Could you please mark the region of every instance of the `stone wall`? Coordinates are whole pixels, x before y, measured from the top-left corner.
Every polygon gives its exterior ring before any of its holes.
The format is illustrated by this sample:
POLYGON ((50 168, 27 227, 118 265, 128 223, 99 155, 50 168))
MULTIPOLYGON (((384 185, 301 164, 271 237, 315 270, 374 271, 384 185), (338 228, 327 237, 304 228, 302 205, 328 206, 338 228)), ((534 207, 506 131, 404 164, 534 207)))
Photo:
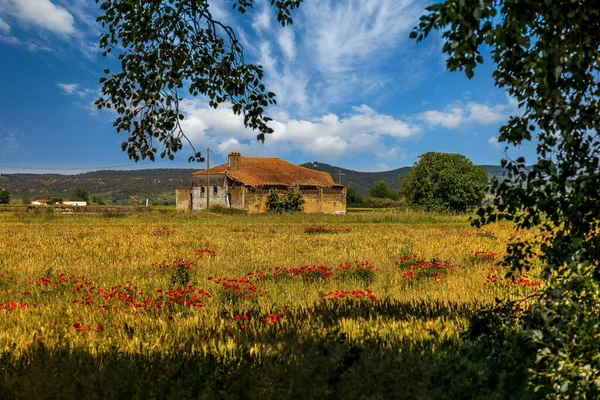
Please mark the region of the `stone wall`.
POLYGON ((268 211, 266 204, 268 196, 268 189, 265 194, 263 189, 256 191, 248 191, 246 194, 246 200, 245 209, 250 213, 262 213, 268 211))
POLYGON ((330 188, 302 189, 305 202, 305 213, 311 213, 340 214, 345 214, 346 210, 346 189, 342 187, 334 187, 330 188))
POLYGON ((176 209, 181 210, 187 210, 191 209, 190 198, 190 188, 177 188, 176 191, 176 209))
MULTIPOLYGON (((342 187, 334 187, 330 188, 301 188, 305 202, 304 211, 306 213, 346 214, 346 189, 342 187)), ((246 210, 251 213, 259 213, 268 211, 266 203, 270 189, 261 188, 259 189, 250 189, 246 195, 246 210)), ((282 193, 283 189, 278 192, 282 193)))
POLYGON ((229 205, 233 208, 242 210, 246 209, 245 205, 246 191, 246 187, 239 185, 231 186, 229 188, 230 201, 232 203, 229 205))
MULTIPOLYGON (((227 197, 227 186, 213 186, 209 187, 208 186, 209 204, 210 207, 214 206, 229 207, 229 203, 227 197)), ((193 206, 193 210, 205 209, 207 204, 207 190, 206 186, 201 186, 199 187, 194 187, 192 192, 193 206)))
POLYGON ((227 193, 228 187, 225 175, 210 175, 209 187, 207 184, 206 176, 196 175, 193 178, 194 186, 192 192, 192 209, 195 210, 206 209, 207 201, 207 193, 209 197, 209 207, 215 206, 229 207, 229 202, 227 198, 227 193))
MULTIPOLYGON (((258 188, 239 185, 229 186, 227 181, 215 177, 215 181, 211 176, 211 183, 220 185, 208 186, 208 193, 210 197, 210 206, 218 206, 246 210, 250 213, 262 213, 268 211, 266 203, 271 188, 266 187, 258 188)), ((324 188, 314 187, 304 187, 300 189, 305 200, 304 213, 346 214, 346 188, 337 186, 324 188)), ((192 210, 206 209, 207 186, 194 186, 192 193, 192 210)), ((177 189, 176 203, 178 209, 189 209, 190 199, 190 188, 177 189)), ((279 193, 284 193, 286 189, 279 189, 279 193)))

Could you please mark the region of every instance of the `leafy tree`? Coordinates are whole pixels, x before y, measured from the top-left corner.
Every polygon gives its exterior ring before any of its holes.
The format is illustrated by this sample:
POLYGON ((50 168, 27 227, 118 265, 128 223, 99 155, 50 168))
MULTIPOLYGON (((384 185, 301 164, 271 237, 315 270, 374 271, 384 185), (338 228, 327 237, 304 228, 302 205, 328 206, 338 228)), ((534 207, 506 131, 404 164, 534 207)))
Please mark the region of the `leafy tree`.
POLYGON ((484 167, 474 165, 465 155, 447 153, 429 152, 421 155, 412 170, 402 180, 402 193, 410 204, 424 207, 429 210, 464 212, 481 205, 487 186, 487 173, 484 167))
POLYGON ((10 202, 10 197, 11 199, 10 192, 7 190, 3 189, 1 190, 0 191, 0 204, 9 204, 10 202))
POLYGON ((77 188, 75 191, 75 195, 76 199, 80 199, 81 200, 89 203, 89 195, 87 191, 85 189, 81 188, 77 188))
POLYGON ((397 200, 398 198, 398 193, 390 189, 387 183, 383 181, 379 181, 374 184, 369 193, 369 197, 384 199, 388 199, 397 200))
POLYGON ((268 195, 266 204, 269 210, 275 212, 294 212, 303 211, 304 207, 305 201, 301 192, 300 191, 292 190, 288 191, 284 194, 280 194, 276 189, 272 189, 268 195))
MULTIPOLYGON (((117 51, 121 70, 113 74, 108 68, 101 80, 103 97, 96 101, 98 108, 112 108, 119 114, 114 123, 117 131, 123 130, 129 134, 128 140, 122 144, 122 149, 134 160, 149 158, 154 161, 157 150, 155 140, 165 148, 159 156, 174 159, 174 153, 182 148, 182 138, 188 140, 181 127, 181 121, 185 118, 178 108, 183 90, 194 96, 202 95, 209 99, 209 105, 215 108, 224 103, 230 103, 235 114, 243 113, 245 126, 258 130, 258 139, 264 142, 264 135, 273 132, 267 123, 272 119, 264 115, 265 107, 275 104, 275 94, 267 91, 261 81, 263 74, 262 67, 246 63, 241 45, 233 29, 214 17, 208 0, 147 0, 98 0, 102 13, 97 19, 105 31, 99 38, 103 56, 117 51)), ((292 23, 291 13, 303 0, 268 0, 276 10, 278 22, 284 26, 292 23)), ((254 6, 255 0, 232 0, 233 8, 242 14, 254 6)), ((195 151, 190 160, 203 161, 202 155, 195 151)))
POLYGON ((493 206, 481 209, 476 225, 502 220, 513 221, 519 230, 534 229, 539 233, 526 240, 516 238, 509 244, 505 264, 515 270, 531 269, 534 259, 543 266, 542 275, 547 281, 546 289, 531 299, 532 309, 515 313, 515 303, 506 302, 474 317, 470 331, 472 338, 482 340, 492 353, 492 359, 511 360, 506 353, 507 345, 526 356, 516 373, 523 374, 527 368, 530 387, 537 397, 558 398, 597 398, 600 374, 597 356, 600 345, 600 284, 600 218, 600 138, 598 133, 600 124, 600 9, 596 0, 563 1, 515 0, 484 0, 478 1, 446 0, 430 7, 411 36, 420 42, 434 30, 442 30, 448 70, 464 71, 468 78, 473 76, 476 66, 484 61, 483 49, 491 49, 491 57, 496 66, 493 76, 497 85, 518 101, 519 113, 500 129, 499 142, 516 147, 535 138, 538 159, 529 167, 523 157, 512 160, 508 156, 501 162, 508 172, 508 179, 494 182, 493 191, 497 196, 493 206))
POLYGON ((348 207, 359 207, 364 205, 364 202, 362 197, 357 194, 355 189, 352 187, 346 187, 346 203, 348 207))

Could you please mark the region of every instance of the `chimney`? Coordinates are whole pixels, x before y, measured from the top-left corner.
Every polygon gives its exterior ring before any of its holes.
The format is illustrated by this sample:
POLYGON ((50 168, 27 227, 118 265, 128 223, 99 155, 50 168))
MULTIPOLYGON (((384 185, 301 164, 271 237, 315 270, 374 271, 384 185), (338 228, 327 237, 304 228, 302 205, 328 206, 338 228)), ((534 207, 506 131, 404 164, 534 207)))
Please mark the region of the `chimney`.
POLYGON ((238 152, 230 152, 228 156, 228 164, 229 162, 228 169, 230 171, 239 171, 241 168, 241 154, 238 152))

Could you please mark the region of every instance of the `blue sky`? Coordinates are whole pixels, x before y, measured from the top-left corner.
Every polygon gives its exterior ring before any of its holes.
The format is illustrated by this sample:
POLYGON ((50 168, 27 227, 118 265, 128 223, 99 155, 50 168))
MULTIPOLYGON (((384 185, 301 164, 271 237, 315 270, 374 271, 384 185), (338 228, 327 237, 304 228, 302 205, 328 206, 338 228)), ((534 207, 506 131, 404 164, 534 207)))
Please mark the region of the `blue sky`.
MULTIPOLYGON (((240 151, 243 155, 280 157, 296 163, 319 161, 363 171, 386 170, 413 164, 421 154, 430 150, 465 154, 477 164, 499 164, 503 147, 497 143, 498 129, 517 110, 515 101, 494 86, 491 76, 493 65, 488 60, 469 81, 463 74, 446 72, 440 36, 433 36, 419 46, 407 37, 430 0, 306 0, 294 17, 294 25, 284 28, 277 24, 274 10, 258 0, 255 8, 242 17, 231 9, 232 0, 212 0, 211 7, 215 15, 235 28, 244 45, 247 61, 264 65, 266 87, 277 94, 278 105, 268 110, 275 133, 267 137, 264 145, 255 140, 256 133, 243 127, 242 120, 225 105, 216 110, 209 108, 204 100, 184 94, 185 132, 198 149, 211 147, 211 163, 223 163, 229 151, 240 151)), ((98 80, 105 68, 115 69, 115 58, 102 58, 97 44, 101 28, 94 22, 99 10, 94 0, 0 0, 0 173, 43 172, 77 173, 92 169, 117 167, 121 169, 182 167, 203 168, 204 164, 188 164, 190 149, 185 147, 175 160, 133 163, 119 147, 127 135, 116 133, 111 124, 116 115, 108 111, 97 111, 93 105, 100 92, 98 80)), ((512 155, 524 155, 533 160, 533 147, 530 143, 512 155)))

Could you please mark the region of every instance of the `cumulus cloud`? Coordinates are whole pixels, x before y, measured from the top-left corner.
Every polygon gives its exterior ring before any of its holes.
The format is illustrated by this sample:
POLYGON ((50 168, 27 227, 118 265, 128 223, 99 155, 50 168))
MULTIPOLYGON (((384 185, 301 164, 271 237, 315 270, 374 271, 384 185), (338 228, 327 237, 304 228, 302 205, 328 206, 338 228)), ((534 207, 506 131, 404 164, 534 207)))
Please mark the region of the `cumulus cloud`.
POLYGON ((446 128, 453 129, 458 128, 463 122, 465 117, 463 109, 459 107, 453 107, 444 111, 430 110, 423 113, 421 117, 423 121, 430 125, 435 126, 441 126, 446 128))
POLYGON ((7 11, 24 24, 33 26, 62 35, 67 35, 72 34, 76 31, 74 18, 69 11, 62 7, 55 4, 49 0, 7 0, 7 11))
MULTIPOLYGON (((206 102, 199 99, 185 99, 180 104, 180 108, 186 117, 182 124, 183 130, 193 143, 207 145, 224 155, 232 151, 239 151, 248 155, 273 156, 283 156, 290 152, 299 152, 308 157, 328 161, 337 161, 345 157, 366 157, 381 162, 396 163, 404 159, 404 151, 400 145, 407 140, 415 138, 437 127, 456 129, 466 125, 489 125, 502 122, 512 110, 511 103, 493 105, 473 102, 452 105, 440 110, 430 110, 419 114, 405 115, 401 117, 384 114, 365 104, 351 107, 349 113, 324 113, 314 118, 297 118, 282 109, 273 109, 271 113, 273 120, 270 125, 274 132, 268 136, 264 145, 255 140, 257 132, 245 128, 243 124, 243 116, 234 114, 228 104, 215 109, 209 107, 206 102)), ((502 148, 495 137, 488 140, 495 148, 502 148)), ((73 92, 79 89, 69 87, 73 92)))
POLYGON ((474 102, 462 103, 457 103, 442 110, 429 110, 420 114, 419 119, 433 127, 441 127, 449 129, 456 129, 460 127, 472 124, 491 125, 497 124, 508 120, 509 115, 516 110, 515 103, 511 98, 507 98, 507 103, 503 104, 497 104, 492 106, 488 104, 474 102))
POLYGON ((477 122, 484 125, 491 124, 495 124, 499 122, 506 121, 508 116, 508 105, 497 105, 492 107, 486 104, 480 104, 471 102, 467 105, 468 115, 468 120, 477 122))
POLYGON ((263 146, 255 141, 256 132, 243 127, 243 116, 234 114, 229 106, 224 106, 214 110, 199 100, 184 100, 181 104, 181 110, 186 116, 182 126, 187 136, 195 143, 209 143, 221 153, 226 154, 231 151, 238 151, 253 155, 280 155, 289 151, 299 151, 308 156, 314 156, 324 160, 336 160, 346 155, 365 154, 377 154, 383 158, 396 159, 399 155, 398 147, 390 150, 388 142, 398 142, 420 134, 420 128, 395 117, 379 113, 365 105, 353 108, 352 113, 343 115, 329 113, 313 119, 294 119, 284 112, 276 113, 270 125, 274 131, 267 139, 263 146))

